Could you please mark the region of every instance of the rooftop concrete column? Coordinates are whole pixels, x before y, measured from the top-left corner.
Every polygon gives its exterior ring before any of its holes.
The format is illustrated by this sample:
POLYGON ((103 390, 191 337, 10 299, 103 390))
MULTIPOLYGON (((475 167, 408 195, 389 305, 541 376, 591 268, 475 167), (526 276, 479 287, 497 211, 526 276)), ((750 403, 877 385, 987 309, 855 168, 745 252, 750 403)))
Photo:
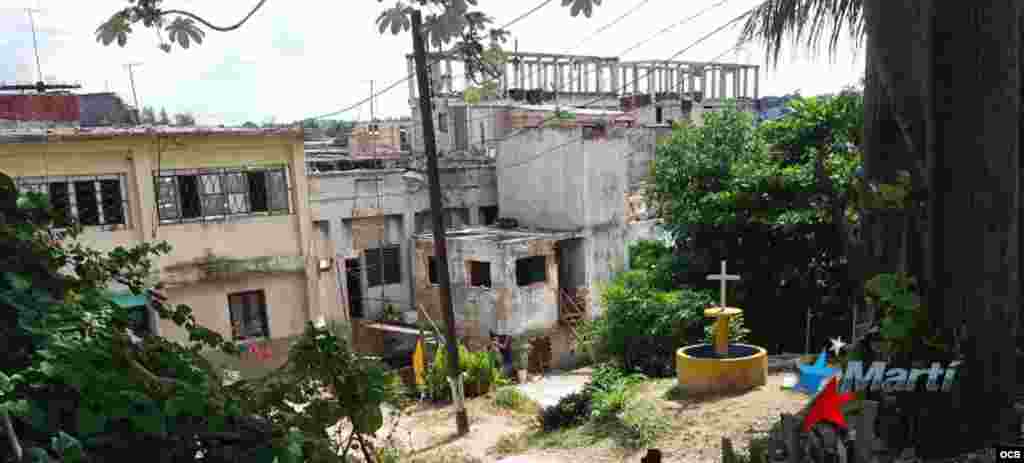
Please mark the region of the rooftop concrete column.
POLYGON ((726 70, 724 66, 719 66, 719 71, 718 69, 719 74, 720 86, 719 91, 723 100, 727 98, 726 70))
POLYGON ((517 88, 521 89, 525 88, 525 83, 523 71, 524 64, 521 59, 515 64, 516 74, 517 88))
POLYGON ((614 94, 622 93, 622 89, 618 87, 618 73, 621 69, 618 66, 617 62, 610 62, 609 66, 611 69, 611 93, 616 93, 614 94))
POLYGON ((705 99, 710 99, 711 96, 709 92, 709 81, 708 76, 709 70, 703 67, 700 69, 701 75, 701 93, 705 99))
POLYGON ((741 68, 743 83, 742 81, 743 96, 749 97, 749 69, 750 68, 746 67, 741 68))
POLYGON ((547 63, 543 62, 539 62, 540 70, 540 87, 545 90, 548 90, 547 67, 547 63))
POLYGON ((640 74, 636 71, 640 71, 639 70, 636 65, 633 65, 633 94, 637 94, 640 93, 640 74))
POLYGON ((741 98, 740 85, 740 74, 741 68, 737 66, 734 67, 732 72, 733 80, 734 94, 734 98, 741 98))
POLYGON ((753 99, 759 99, 759 67, 754 67, 753 70, 754 87, 753 92, 753 99))
POLYGON ((645 77, 647 81, 647 93, 653 96, 655 89, 655 69, 653 65, 648 64, 646 70, 645 77))
POLYGON ((602 90, 602 83, 604 72, 604 67, 602 61, 596 61, 595 64, 596 71, 595 92, 600 94, 602 90))
POLYGON ((158 220, 155 212, 157 203, 153 173, 154 161, 156 153, 147 149, 151 144, 145 144, 146 148, 136 148, 129 152, 129 157, 132 170, 132 178, 128 179, 125 192, 131 191, 134 184, 135 195, 127 195, 138 199, 130 204, 130 212, 129 219, 131 224, 137 228, 140 242, 144 242, 159 239, 158 226, 158 220))

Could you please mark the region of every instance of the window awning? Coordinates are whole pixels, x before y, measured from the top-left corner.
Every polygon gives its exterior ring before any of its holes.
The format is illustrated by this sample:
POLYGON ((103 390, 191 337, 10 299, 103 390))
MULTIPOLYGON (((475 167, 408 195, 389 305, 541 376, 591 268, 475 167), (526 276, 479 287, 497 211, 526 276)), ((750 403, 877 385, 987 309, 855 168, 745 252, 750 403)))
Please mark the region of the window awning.
POLYGON ((123 292, 119 293, 112 293, 109 295, 112 301, 119 306, 125 308, 143 306, 147 304, 147 297, 144 295, 136 295, 129 292, 123 292))

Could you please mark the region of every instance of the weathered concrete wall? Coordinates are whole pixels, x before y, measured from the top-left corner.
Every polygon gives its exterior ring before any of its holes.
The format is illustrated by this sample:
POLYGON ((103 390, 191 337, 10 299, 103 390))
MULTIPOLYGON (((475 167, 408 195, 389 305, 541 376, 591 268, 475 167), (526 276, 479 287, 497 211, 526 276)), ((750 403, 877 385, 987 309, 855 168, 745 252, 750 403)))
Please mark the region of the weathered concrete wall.
POLYGON ((321 276, 317 269, 319 258, 315 246, 302 141, 298 134, 233 136, 183 133, 163 136, 158 141, 154 136, 112 135, 96 139, 68 137, 54 142, 25 144, 0 144, 0 170, 14 177, 89 175, 123 175, 125 182, 122 193, 126 204, 127 223, 109 231, 90 227, 81 239, 87 245, 106 252, 117 246, 130 246, 149 241, 168 241, 172 247, 172 252, 156 259, 155 267, 161 270, 161 279, 170 278, 172 268, 186 266, 208 255, 246 260, 272 257, 299 262, 294 273, 260 277, 241 275, 229 281, 186 283, 169 291, 169 303, 191 305, 198 320, 225 336, 231 335, 225 322, 227 301, 226 294, 240 287, 265 290, 272 314, 271 336, 276 338, 294 334, 310 316, 330 316, 337 299, 320 288, 321 276), (266 166, 285 166, 288 178, 290 214, 277 216, 241 215, 198 223, 157 223, 154 171, 169 169, 266 166))
MULTIPOLYGON (((554 241, 543 239, 512 243, 502 243, 484 239, 448 239, 448 247, 453 306, 459 334, 469 338, 486 338, 491 331, 502 334, 518 335, 529 329, 551 328, 557 324, 558 261, 554 251, 554 241), (516 260, 532 256, 546 256, 545 281, 522 287, 516 286, 516 260), (467 268, 467 261, 490 262, 492 288, 470 287, 467 268)), ((444 317, 439 301, 439 287, 429 282, 429 260, 434 254, 433 243, 422 239, 416 246, 416 299, 437 323, 443 323, 444 317)))
MULTIPOLYGON (((425 180, 398 169, 337 171, 310 177, 312 210, 316 219, 329 222, 337 259, 360 258, 364 270, 361 278, 364 314, 368 319, 378 316, 387 303, 392 303, 401 311, 413 311, 415 255, 413 237, 419 231, 423 218, 430 218, 429 192, 425 180), (402 283, 368 288, 364 250, 376 248, 381 242, 399 244, 401 248, 402 283)), ((452 210, 469 224, 479 224, 479 207, 497 205, 497 189, 493 165, 468 164, 448 166, 441 169, 442 199, 446 209, 452 210)), ((343 272, 339 279, 340 294, 348 294, 347 280, 343 272)))
POLYGON ((514 217, 524 226, 553 230, 572 230, 620 221, 624 213, 622 199, 627 186, 626 157, 629 150, 623 129, 609 129, 609 137, 582 141, 582 129, 545 128, 527 131, 516 137, 503 142, 500 151, 501 155, 497 163, 499 206, 502 217, 514 217))
POLYGON ((589 229, 584 232, 587 252, 587 285, 591 290, 589 295, 590 299, 591 316, 595 317, 603 313, 604 308, 601 304, 600 291, 605 284, 616 274, 624 270, 626 262, 626 250, 627 228, 619 224, 609 226, 589 229))

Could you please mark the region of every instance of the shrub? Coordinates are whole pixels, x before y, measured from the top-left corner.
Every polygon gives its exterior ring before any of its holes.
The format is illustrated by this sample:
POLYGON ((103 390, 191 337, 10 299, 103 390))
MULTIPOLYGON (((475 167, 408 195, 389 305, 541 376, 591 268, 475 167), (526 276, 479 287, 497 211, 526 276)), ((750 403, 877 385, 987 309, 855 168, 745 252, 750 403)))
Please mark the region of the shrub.
POLYGON ((494 400, 495 405, 499 407, 511 410, 520 410, 528 403, 530 399, 517 389, 513 387, 506 387, 498 390, 495 395, 494 400))
POLYGON ((619 417, 622 425, 626 429, 627 445, 634 448, 641 448, 650 446, 660 437, 669 431, 670 427, 668 418, 660 412, 654 403, 646 400, 633 401, 625 407, 619 417))
POLYGON ((592 397, 588 391, 570 394, 564 397, 555 405, 544 408, 541 412, 539 418, 542 429, 546 432, 582 424, 590 417, 592 397))
MULTIPOLYGON (((750 332, 746 327, 743 313, 730 318, 729 325, 730 342, 745 342, 750 332)), ((705 325, 704 330, 704 343, 713 343, 714 333, 714 322, 705 325)))
POLYGON ((599 333, 604 338, 591 343, 604 347, 610 356, 622 360, 626 368, 653 376, 663 376, 671 372, 674 362, 673 351, 686 342, 702 338, 704 321, 703 310, 712 304, 712 297, 706 293, 689 289, 666 291, 658 289, 649 270, 632 270, 619 275, 603 290, 602 299, 606 309, 604 325, 599 333))
POLYGON ((613 364, 603 364, 595 368, 591 379, 583 389, 592 396, 591 411, 590 417, 599 420, 605 420, 613 418, 618 413, 625 408, 632 396, 631 387, 645 379, 644 375, 628 374, 613 364))
MULTIPOLYGON (((472 389, 479 386, 489 386, 499 383, 500 372, 491 353, 486 351, 474 352, 468 350, 465 346, 459 344, 459 372, 465 373, 464 384, 472 389)), ((429 366, 425 375, 426 393, 431 399, 439 401, 451 399, 451 393, 448 381, 448 367, 447 350, 441 345, 436 352, 433 361, 429 366)))

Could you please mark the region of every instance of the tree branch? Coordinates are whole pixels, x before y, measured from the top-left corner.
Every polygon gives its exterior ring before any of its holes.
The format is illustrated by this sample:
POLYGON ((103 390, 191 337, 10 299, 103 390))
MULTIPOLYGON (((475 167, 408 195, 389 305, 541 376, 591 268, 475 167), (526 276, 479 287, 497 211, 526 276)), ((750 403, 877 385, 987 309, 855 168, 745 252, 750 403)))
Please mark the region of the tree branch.
POLYGON ((8 413, 5 411, 0 412, 0 416, 3 420, 4 430, 8 437, 9 444, 15 456, 15 461, 21 461, 23 457, 23 450, 13 427, 13 424, 8 413))
POLYGON ((256 6, 240 21, 232 26, 220 27, 214 25, 195 14, 187 11, 179 10, 168 10, 160 13, 161 16, 173 14, 176 14, 188 17, 202 24, 211 29, 222 32, 226 32, 234 30, 242 26, 246 22, 265 4, 266 0, 260 0, 256 6))

